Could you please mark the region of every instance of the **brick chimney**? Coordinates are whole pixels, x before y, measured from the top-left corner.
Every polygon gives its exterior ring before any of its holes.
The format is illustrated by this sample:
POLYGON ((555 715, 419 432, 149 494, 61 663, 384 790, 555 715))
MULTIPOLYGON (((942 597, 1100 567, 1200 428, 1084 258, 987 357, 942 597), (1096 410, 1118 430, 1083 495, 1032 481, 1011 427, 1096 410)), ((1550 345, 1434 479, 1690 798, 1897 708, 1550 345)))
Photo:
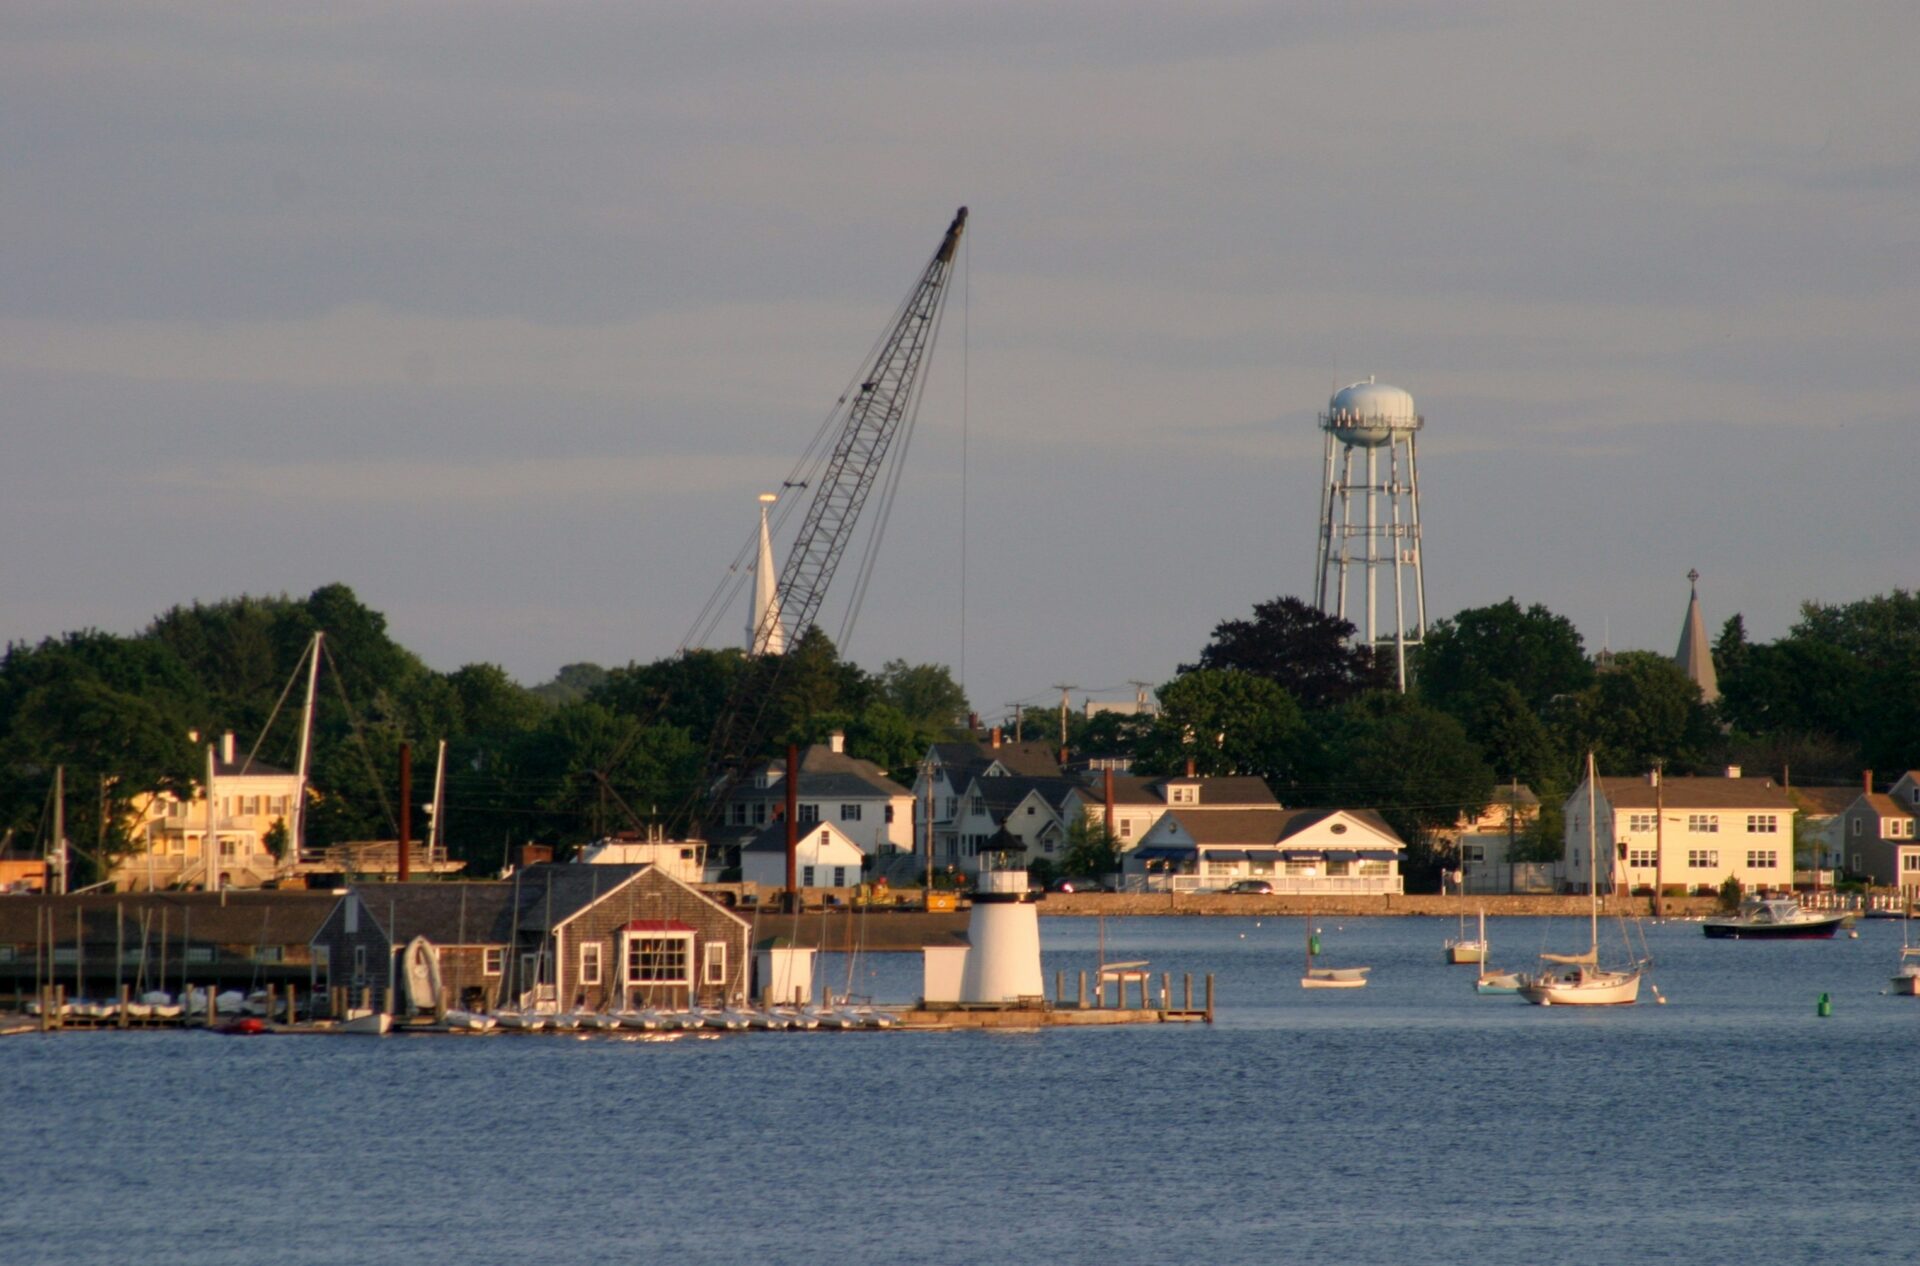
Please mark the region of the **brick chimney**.
POLYGON ((837 754, 843 754, 845 750, 845 735, 843 730, 834 730, 829 736, 829 747, 831 752, 837 754))
POLYGON ((1742 767, 1739 765, 1727 765, 1724 776, 1728 779, 1740 779, 1742 776, 1742 767))
POLYGON ((220 751, 222 764, 232 766, 235 762, 235 737, 232 731, 223 732, 220 751))
POLYGON ((1196 763, 1194 758, 1189 757, 1185 763, 1185 776, 1193 779, 1196 775, 1196 763))
POLYGON ((1871 769, 1863 771, 1864 792, 1869 795, 1873 794, 1874 788, 1873 772, 1871 769))
POLYGON ((1000 727, 993 727, 990 733, 990 740, 992 749, 997 749, 1001 746, 1002 738, 1002 731, 1000 727))

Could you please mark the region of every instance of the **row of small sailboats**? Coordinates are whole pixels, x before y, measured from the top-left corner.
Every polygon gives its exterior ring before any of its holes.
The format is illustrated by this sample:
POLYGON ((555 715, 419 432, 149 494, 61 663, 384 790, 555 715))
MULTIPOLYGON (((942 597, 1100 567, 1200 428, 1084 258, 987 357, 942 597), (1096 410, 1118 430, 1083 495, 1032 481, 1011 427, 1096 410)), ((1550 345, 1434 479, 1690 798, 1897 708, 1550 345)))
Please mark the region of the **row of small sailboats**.
POLYGON ((527 1008, 502 1008, 490 1013, 456 1010, 445 1011, 438 1026, 452 1032, 571 1032, 602 1033, 625 1032, 746 1031, 880 1030, 900 1027, 900 1018, 892 1011, 871 1005, 843 1002, 795 1007, 704 1007, 678 1011, 648 1007, 598 1011, 580 1008, 565 1011, 527 1008))
MULTIPOLYGON (((201 988, 189 988, 183 996, 160 990, 150 990, 126 1001, 76 998, 60 1002, 52 1009, 63 1020, 117 1021, 123 1014, 133 1021, 175 1020, 205 1016, 211 1003, 215 1015, 266 1017, 269 999, 265 990, 245 992, 239 990, 213 991, 201 988)), ((25 1002, 25 1011, 32 1016, 42 1015, 43 1005, 37 998, 25 1002)))

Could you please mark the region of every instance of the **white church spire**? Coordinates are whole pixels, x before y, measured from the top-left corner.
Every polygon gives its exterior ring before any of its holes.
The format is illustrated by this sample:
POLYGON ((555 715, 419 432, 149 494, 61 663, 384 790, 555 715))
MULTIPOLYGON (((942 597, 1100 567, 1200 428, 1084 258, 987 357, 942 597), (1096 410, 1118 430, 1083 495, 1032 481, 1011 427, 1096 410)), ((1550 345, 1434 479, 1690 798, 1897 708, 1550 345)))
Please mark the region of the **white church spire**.
POLYGON ((751 654, 783 654, 786 647, 777 588, 778 577, 774 567, 767 510, 778 499, 776 494, 768 493, 759 495, 760 509, 759 545, 754 570, 755 576, 754 595, 747 632, 747 646, 751 654))
POLYGON ((1686 675, 1699 686, 1704 703, 1713 703, 1718 699, 1717 676, 1705 627, 1698 603, 1697 584, 1699 577, 1697 570, 1689 570, 1688 577, 1691 587, 1690 599, 1675 660, 1686 675))

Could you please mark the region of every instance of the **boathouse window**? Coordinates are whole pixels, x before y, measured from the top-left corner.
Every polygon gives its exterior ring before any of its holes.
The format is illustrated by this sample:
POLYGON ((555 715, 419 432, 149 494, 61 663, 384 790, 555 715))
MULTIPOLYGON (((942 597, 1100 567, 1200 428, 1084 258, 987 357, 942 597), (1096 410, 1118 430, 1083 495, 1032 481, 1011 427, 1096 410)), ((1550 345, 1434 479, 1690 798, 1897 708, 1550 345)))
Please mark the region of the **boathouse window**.
POLYGON ((1656 829, 1656 815, 1651 813, 1631 813, 1628 819, 1628 830, 1635 832, 1651 831, 1656 829))
POLYGON ((1856 837, 1860 836, 1862 832, 1862 821, 1858 817, 1851 820, 1851 834, 1856 837))
POLYGON ((1688 831, 1695 833, 1718 833, 1718 814, 1689 814, 1688 819, 1688 831))
POLYGON ((691 937, 686 935, 634 936, 627 941, 626 978, 628 984, 651 984, 655 983, 684 984, 690 980, 690 956, 691 937))
POLYGON ((600 985, 602 977, 602 944, 596 940, 581 943, 579 965, 580 985, 600 985))
POLYGON ((367 977, 367 951, 365 945, 355 945, 353 949, 352 966, 352 985, 357 988, 365 986, 367 977))
POLYGON ((1749 833, 1778 833, 1777 815, 1769 814, 1752 814, 1747 816, 1746 823, 1746 828, 1749 833))
POLYGON ((497 977, 502 974, 504 963, 504 949, 499 947, 491 947, 483 949, 483 975, 490 977, 497 977))
POLYGON ((1763 868, 1768 869, 1775 868, 1778 864, 1777 860, 1778 854, 1773 850, 1749 850, 1746 855, 1747 859, 1746 863, 1749 868, 1763 868))
POLYGON ((855 803, 842 803, 839 814, 841 821, 860 821, 862 816, 862 805, 855 803))
POLYGON ((724 942, 712 941, 703 945, 703 983, 710 985, 725 985, 727 976, 727 947, 724 942))

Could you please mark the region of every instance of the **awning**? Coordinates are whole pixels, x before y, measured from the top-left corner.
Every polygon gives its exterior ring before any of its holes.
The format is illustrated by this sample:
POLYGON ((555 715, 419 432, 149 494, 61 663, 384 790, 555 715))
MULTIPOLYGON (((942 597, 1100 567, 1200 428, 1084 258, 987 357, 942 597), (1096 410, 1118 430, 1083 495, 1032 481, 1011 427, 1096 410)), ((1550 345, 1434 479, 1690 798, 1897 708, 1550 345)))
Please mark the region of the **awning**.
POLYGON ((1248 851, 1241 849, 1208 849, 1204 855, 1206 860, 1221 862, 1244 862, 1248 860, 1248 851))
POLYGON ((1390 850, 1362 850, 1357 853, 1358 859, 1372 861, 1395 861, 1399 855, 1395 852, 1390 850))
POLYGON ((1353 850, 1327 850, 1324 855, 1328 861, 1352 861, 1358 859, 1359 854, 1353 850))
POLYGON ((1319 850, 1289 849, 1281 851, 1280 856, 1287 861, 1319 861, 1322 856, 1319 850))
POLYGON ((1192 860, 1196 858, 1196 850, 1190 846, 1157 846, 1135 850, 1131 855, 1141 861, 1192 860))
POLYGON ((1246 853, 1247 859, 1252 862, 1261 863, 1270 863, 1281 860, 1283 855, 1279 850, 1271 849, 1248 849, 1246 853))

